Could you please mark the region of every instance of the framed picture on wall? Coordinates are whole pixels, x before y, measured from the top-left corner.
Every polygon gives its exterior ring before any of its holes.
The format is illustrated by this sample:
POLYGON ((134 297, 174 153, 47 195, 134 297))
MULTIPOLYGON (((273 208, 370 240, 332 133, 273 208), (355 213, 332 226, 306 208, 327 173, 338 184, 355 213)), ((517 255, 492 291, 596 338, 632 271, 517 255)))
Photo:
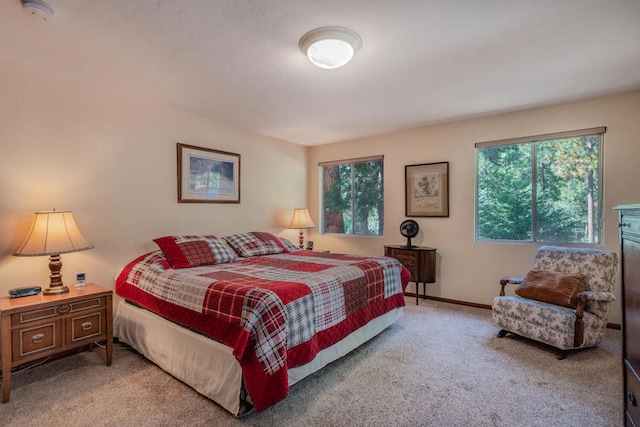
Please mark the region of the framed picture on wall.
POLYGON ((449 165, 448 161, 447 162, 434 163, 411 165, 405 165, 405 215, 408 217, 449 217, 449 211, 448 180, 449 165))
POLYGON ((178 197, 178 203, 240 203, 240 155, 234 153, 177 143, 178 197))

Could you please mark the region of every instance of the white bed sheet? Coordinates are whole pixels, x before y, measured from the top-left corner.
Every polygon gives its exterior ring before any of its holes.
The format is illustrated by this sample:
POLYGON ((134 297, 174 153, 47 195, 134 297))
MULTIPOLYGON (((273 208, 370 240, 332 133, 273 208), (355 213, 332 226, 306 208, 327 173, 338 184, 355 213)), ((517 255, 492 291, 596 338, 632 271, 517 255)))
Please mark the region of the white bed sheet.
MULTIPOLYGON (((230 347, 167 320, 147 310, 122 300, 118 305, 114 319, 114 336, 126 343, 164 370, 214 401, 236 416, 242 415, 246 409, 241 402, 242 374, 241 367, 233 355, 230 347)), ((371 321, 332 346, 319 352, 310 363, 288 370, 290 386, 348 353, 384 330, 403 315, 403 308, 399 307, 371 321)))

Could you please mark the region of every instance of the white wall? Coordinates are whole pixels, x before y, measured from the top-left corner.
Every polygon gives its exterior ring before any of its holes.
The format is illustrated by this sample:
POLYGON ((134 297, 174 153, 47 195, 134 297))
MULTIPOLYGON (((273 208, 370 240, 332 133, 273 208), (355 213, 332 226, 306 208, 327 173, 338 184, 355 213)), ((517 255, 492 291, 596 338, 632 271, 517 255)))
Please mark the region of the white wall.
MULTIPOLYGON (((63 255, 63 279, 72 284, 74 271, 86 271, 89 280, 113 288, 113 275, 127 260, 156 248, 151 239, 167 234, 190 233, 211 233, 220 235, 251 230, 268 230, 296 240, 298 232, 286 229, 293 208, 308 205, 314 221, 318 221, 318 162, 380 154, 385 155, 385 237, 343 237, 318 235, 318 228, 307 231, 307 238, 315 240, 317 248, 348 253, 383 254, 383 245, 405 243, 397 228, 404 218, 404 165, 446 161, 450 162, 450 216, 446 218, 416 218, 422 231, 414 243, 438 248, 437 283, 428 286, 428 295, 488 305, 498 290, 499 277, 525 274, 538 245, 521 245, 474 243, 473 232, 475 142, 600 126, 606 126, 604 178, 605 215, 604 248, 618 251, 617 224, 613 206, 640 202, 640 137, 640 91, 578 102, 433 126, 349 142, 309 148, 246 132, 168 107, 116 94, 108 88, 90 87, 47 75, 46 70, 29 69, 0 59, 0 295, 14 287, 48 283, 47 259, 10 256, 25 238, 35 210, 72 209, 78 225, 95 250, 63 255), (242 155, 241 204, 177 204, 176 142, 234 152, 242 155)), ((609 321, 620 324, 620 310, 616 304, 609 321)))
POLYGON ((297 240, 296 230, 286 230, 293 208, 306 204, 308 148, 299 145, 238 130, 223 124, 134 98, 115 94, 107 88, 83 86, 5 61, 0 61, 0 294, 6 295, 8 289, 20 286, 48 284, 48 261, 46 257, 17 257, 11 256, 25 238, 32 221, 34 210, 71 209, 80 230, 95 249, 83 252, 62 255, 64 282, 73 285, 75 271, 86 271, 89 280, 113 289, 113 277, 119 268, 135 257, 157 248, 151 239, 164 235, 184 233, 209 233, 220 235, 253 230, 270 231, 297 240), (176 146, 178 142, 241 154, 241 204, 177 204, 176 146))
MULTIPOLYGON (((427 294, 437 297, 488 305, 499 290, 498 282, 501 277, 515 277, 524 275, 530 267, 533 255, 539 245, 482 243, 474 243, 474 202, 475 142, 486 141, 603 126, 607 127, 604 146, 604 211, 605 221, 603 247, 619 252, 617 218, 612 208, 618 204, 640 203, 640 91, 577 102, 433 126, 337 144, 311 147, 309 163, 309 207, 314 221, 318 221, 318 162, 381 154, 385 156, 385 224, 384 237, 347 237, 319 234, 319 227, 310 231, 308 238, 314 240, 316 247, 338 252, 382 255, 384 244, 405 244, 398 230, 400 223, 405 220, 404 165, 449 161, 450 172, 450 216, 446 218, 412 218, 419 223, 421 230, 413 244, 437 247, 437 283, 427 286, 427 294)), ((609 322, 621 323, 619 299, 610 313, 609 322)), ((620 298, 620 283, 618 278, 616 293, 620 298)))

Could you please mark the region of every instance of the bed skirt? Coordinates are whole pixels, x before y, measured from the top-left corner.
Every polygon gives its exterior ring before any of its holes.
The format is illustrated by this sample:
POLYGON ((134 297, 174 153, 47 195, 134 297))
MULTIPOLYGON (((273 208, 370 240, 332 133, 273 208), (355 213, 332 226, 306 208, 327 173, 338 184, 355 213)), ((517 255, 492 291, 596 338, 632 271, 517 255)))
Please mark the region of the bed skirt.
MULTIPOLYGON (((114 336, 139 352, 162 369, 220 405, 235 416, 242 416, 253 408, 243 400, 242 373, 240 365, 233 355, 231 348, 191 330, 178 325, 125 300, 119 303, 114 318, 114 336)), ((335 344, 319 352, 311 362, 288 370, 288 381, 290 386, 351 351, 380 333, 403 315, 403 307, 398 307, 374 319, 335 344)), ((245 398, 250 402, 250 396, 245 398)))

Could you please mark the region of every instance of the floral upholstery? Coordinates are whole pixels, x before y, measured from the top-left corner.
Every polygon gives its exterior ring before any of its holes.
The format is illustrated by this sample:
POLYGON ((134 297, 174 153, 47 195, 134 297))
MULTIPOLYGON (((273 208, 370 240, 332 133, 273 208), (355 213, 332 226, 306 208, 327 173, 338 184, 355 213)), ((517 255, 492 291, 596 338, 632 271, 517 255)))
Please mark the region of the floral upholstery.
POLYGON ((563 350, 576 348, 597 346, 601 341, 607 324, 607 316, 610 303, 616 299, 612 293, 618 266, 617 254, 609 251, 583 248, 569 248, 542 246, 536 253, 533 264, 534 269, 555 271, 567 274, 584 274, 586 278, 586 292, 580 293, 588 298, 584 308, 583 322, 584 326, 583 342, 576 346, 574 340, 576 329, 576 310, 516 296, 501 296, 495 297, 492 304, 493 320, 494 325, 512 333, 545 343, 563 350))

